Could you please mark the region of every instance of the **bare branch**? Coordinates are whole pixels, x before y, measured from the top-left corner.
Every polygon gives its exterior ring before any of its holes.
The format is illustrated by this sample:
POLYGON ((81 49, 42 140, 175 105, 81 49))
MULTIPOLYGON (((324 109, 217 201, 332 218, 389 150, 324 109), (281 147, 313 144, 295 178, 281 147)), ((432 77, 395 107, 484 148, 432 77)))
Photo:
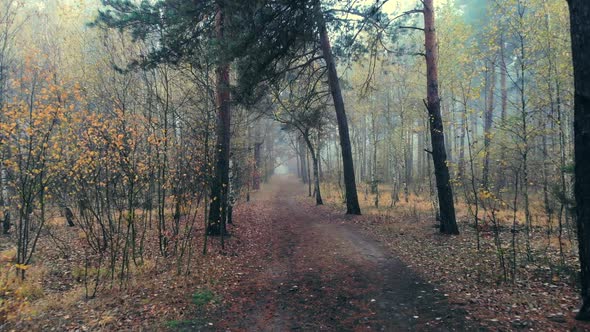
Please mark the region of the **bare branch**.
POLYGON ((424 29, 422 28, 411 26, 400 26, 397 28, 402 29, 410 29, 424 31, 424 29))

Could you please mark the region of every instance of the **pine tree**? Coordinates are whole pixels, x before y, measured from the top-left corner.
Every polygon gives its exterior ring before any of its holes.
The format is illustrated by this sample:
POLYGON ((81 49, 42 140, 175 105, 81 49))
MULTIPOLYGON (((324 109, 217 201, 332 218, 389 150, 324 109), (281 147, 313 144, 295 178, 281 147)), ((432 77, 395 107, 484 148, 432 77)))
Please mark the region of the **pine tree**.
POLYGON ((130 64, 128 69, 153 67, 163 63, 176 64, 187 63, 197 67, 203 54, 213 58, 217 65, 215 94, 217 113, 217 126, 216 159, 214 177, 211 186, 211 203, 207 233, 211 235, 222 235, 226 233, 225 221, 226 217, 229 182, 229 161, 231 138, 230 124, 231 120, 230 97, 230 72, 231 54, 227 52, 227 43, 226 26, 233 10, 231 1, 218 0, 191 2, 179 0, 169 0, 152 3, 145 0, 138 4, 127 0, 102 0, 106 8, 99 12, 99 16, 94 24, 129 31, 134 39, 151 40, 155 46, 147 54, 130 64))

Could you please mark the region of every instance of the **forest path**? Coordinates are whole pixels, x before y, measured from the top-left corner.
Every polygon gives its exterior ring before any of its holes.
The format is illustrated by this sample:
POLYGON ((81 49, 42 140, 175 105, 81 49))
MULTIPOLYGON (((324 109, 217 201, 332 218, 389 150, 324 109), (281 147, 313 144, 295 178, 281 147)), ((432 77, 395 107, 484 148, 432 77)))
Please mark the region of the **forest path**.
POLYGON ((302 199, 305 195, 305 189, 293 176, 277 176, 255 196, 253 204, 265 207, 268 226, 259 240, 265 245, 268 257, 239 274, 244 276, 231 288, 232 297, 215 325, 229 331, 361 331, 369 330, 394 331, 450 331, 477 330, 473 323, 465 318, 465 311, 452 308, 443 295, 419 277, 377 242, 365 235, 352 222, 353 217, 336 214, 326 208, 314 207, 302 199))

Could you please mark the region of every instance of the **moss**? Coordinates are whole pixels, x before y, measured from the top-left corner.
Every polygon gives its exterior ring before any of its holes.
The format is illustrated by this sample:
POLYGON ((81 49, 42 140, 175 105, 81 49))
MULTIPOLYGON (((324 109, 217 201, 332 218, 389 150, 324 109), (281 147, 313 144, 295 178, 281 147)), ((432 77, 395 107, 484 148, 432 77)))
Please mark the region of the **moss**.
POLYGON ((193 294, 192 299, 193 304, 197 305, 198 306, 202 306, 208 303, 214 299, 214 293, 207 289, 204 289, 193 294))

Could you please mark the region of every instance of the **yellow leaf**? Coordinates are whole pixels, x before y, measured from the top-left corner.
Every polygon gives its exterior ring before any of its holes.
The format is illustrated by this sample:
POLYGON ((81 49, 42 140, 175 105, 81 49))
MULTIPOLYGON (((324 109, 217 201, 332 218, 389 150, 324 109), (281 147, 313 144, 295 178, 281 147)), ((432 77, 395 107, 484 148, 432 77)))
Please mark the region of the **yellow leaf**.
POLYGON ((18 269, 22 270, 26 270, 30 267, 29 265, 21 264, 15 264, 15 267, 18 269))

